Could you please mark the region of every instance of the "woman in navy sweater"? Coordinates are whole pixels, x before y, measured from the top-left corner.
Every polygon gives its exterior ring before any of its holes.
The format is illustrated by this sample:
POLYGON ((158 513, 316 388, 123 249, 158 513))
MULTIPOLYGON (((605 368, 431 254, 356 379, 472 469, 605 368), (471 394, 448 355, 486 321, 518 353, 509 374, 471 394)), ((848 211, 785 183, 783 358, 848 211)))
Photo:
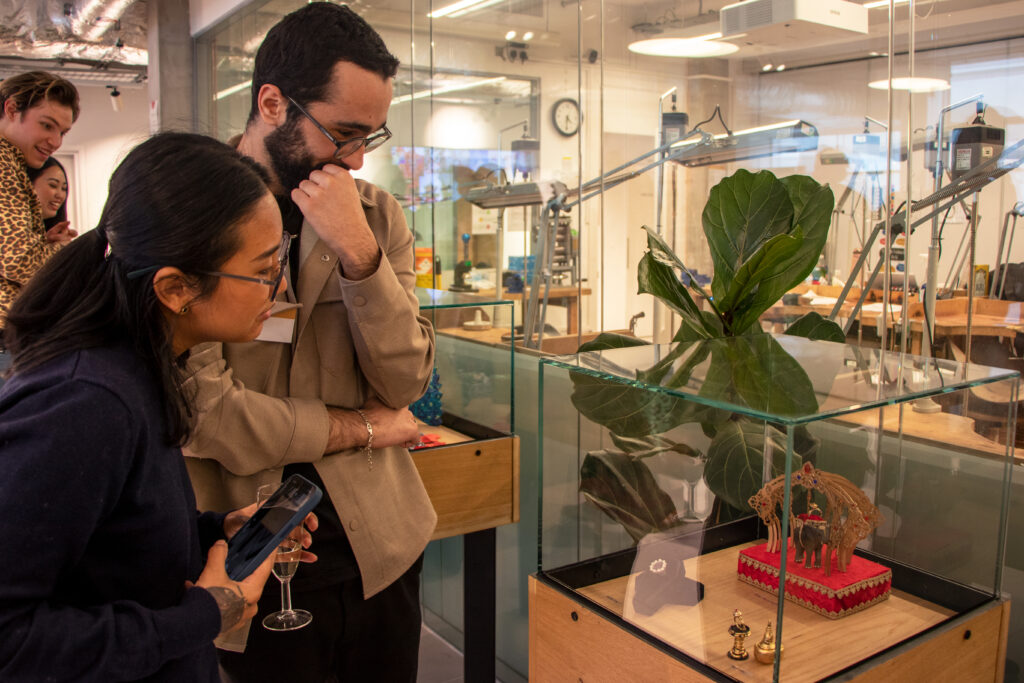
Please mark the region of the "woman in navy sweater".
POLYGON ((42 269, 11 307, 4 336, 14 360, 13 375, 0 392, 0 547, 6 559, 0 581, 0 681, 219 681, 213 639, 252 616, 270 570, 270 560, 243 582, 234 582, 225 575, 226 538, 238 528, 255 506, 224 515, 198 514, 179 448, 189 437, 189 400, 181 388, 183 360, 190 346, 205 341, 249 341, 260 332, 281 279, 282 226, 278 210, 260 168, 225 145, 197 135, 161 134, 136 147, 113 174, 99 227, 71 243, 42 269))

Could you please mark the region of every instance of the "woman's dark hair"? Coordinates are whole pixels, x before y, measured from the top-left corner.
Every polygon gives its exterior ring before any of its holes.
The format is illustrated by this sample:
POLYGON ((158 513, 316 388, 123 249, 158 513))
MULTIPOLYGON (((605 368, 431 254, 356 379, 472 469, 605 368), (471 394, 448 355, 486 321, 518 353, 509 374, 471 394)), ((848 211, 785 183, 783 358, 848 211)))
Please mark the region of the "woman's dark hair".
MULTIPOLYGON (((258 116, 258 93, 264 84, 273 84, 304 107, 310 103, 325 100, 335 64, 345 61, 380 75, 382 79, 391 78, 397 73, 399 60, 389 52, 380 35, 364 20, 347 6, 323 2, 313 2, 287 15, 269 31, 256 54, 252 83, 250 122, 258 116)), ((290 106, 289 117, 302 115, 290 106)))
MULTIPOLYGON (((34 184, 46 169, 53 167, 59 168, 64 175, 65 180, 67 183, 67 174, 64 166, 51 155, 38 169, 30 167, 27 170, 30 181, 34 184)), ((67 200, 70 193, 70 185, 64 200, 55 215, 51 218, 44 219, 44 227, 48 230, 59 223, 67 221, 67 200)))
POLYGON ((153 285, 153 274, 158 267, 173 266, 186 273, 203 298, 216 288, 219 278, 198 273, 218 270, 241 246, 237 227, 268 192, 266 173, 254 162, 212 138, 186 133, 161 133, 135 147, 113 173, 99 225, 63 248, 42 267, 20 294, 8 313, 4 336, 16 373, 30 369, 68 352, 121 342, 131 344, 161 386, 169 443, 183 444, 190 434, 191 401, 182 388, 183 372, 172 350, 171 332, 153 285))

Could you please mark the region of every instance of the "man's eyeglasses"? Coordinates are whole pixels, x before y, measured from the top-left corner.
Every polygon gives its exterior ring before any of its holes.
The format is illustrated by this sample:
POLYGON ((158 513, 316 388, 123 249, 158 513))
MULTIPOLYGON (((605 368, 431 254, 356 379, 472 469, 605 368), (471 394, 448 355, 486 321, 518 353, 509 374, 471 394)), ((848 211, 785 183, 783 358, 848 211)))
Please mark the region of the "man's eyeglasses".
POLYGON ((367 153, 381 146, 393 136, 391 132, 385 125, 382 131, 366 137, 358 137, 339 140, 332 135, 327 129, 291 97, 286 98, 325 135, 336 148, 334 159, 342 159, 358 151, 363 146, 367 153))
POLYGON ((289 257, 289 249, 292 238, 291 234, 283 231, 282 240, 277 256, 278 267, 276 276, 272 279, 268 279, 222 272, 218 271, 200 271, 202 274, 259 283, 270 287, 270 300, 273 301, 277 296, 289 257))

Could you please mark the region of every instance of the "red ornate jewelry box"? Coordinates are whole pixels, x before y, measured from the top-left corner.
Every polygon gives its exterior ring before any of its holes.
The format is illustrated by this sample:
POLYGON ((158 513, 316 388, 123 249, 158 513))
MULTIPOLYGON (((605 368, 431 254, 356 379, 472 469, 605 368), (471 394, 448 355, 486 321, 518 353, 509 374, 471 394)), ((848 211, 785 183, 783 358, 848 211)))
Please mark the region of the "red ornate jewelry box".
MULTIPOLYGON (((845 572, 838 571, 834 558, 831 576, 826 576, 823 569, 808 569, 793 560, 795 551, 791 540, 787 550, 786 599, 832 619, 837 619, 861 610, 888 598, 891 590, 892 574, 890 569, 854 554, 845 572)), ((777 595, 781 554, 768 552, 766 543, 740 550, 738 562, 738 578, 742 581, 777 595)))

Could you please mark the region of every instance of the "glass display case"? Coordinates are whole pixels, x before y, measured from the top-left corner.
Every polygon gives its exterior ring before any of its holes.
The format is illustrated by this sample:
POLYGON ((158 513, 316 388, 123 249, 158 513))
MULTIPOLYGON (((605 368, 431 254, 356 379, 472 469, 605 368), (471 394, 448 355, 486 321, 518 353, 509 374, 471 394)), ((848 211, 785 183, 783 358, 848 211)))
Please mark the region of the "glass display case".
POLYGON ((759 335, 666 345, 642 345, 543 359, 540 372, 542 481, 539 568, 531 583, 531 680, 820 680, 839 674, 858 680, 884 661, 887 680, 995 680, 1005 656, 1006 629, 1000 592, 1014 448, 984 436, 1015 423, 1017 372, 781 335, 759 335), (764 646, 769 629, 782 650, 764 646), (778 538, 778 553, 765 543, 778 538))
POLYGON ((512 332, 512 301, 417 287, 420 311, 434 326, 436 342, 434 374, 426 395, 410 408, 421 424, 422 446, 412 453, 439 517, 434 539, 459 535, 518 521, 518 441, 513 435, 512 404, 514 389, 512 346, 507 341, 512 332))
POLYGON ((439 519, 433 539, 424 552, 421 595, 425 622, 434 630, 462 643, 464 675, 468 681, 494 677, 497 573, 496 556, 496 527, 518 522, 520 486, 519 438, 513 434, 514 358, 512 347, 512 302, 490 297, 425 288, 416 288, 421 314, 430 320, 435 330, 435 371, 426 395, 410 408, 421 424, 423 446, 411 452, 439 519))

